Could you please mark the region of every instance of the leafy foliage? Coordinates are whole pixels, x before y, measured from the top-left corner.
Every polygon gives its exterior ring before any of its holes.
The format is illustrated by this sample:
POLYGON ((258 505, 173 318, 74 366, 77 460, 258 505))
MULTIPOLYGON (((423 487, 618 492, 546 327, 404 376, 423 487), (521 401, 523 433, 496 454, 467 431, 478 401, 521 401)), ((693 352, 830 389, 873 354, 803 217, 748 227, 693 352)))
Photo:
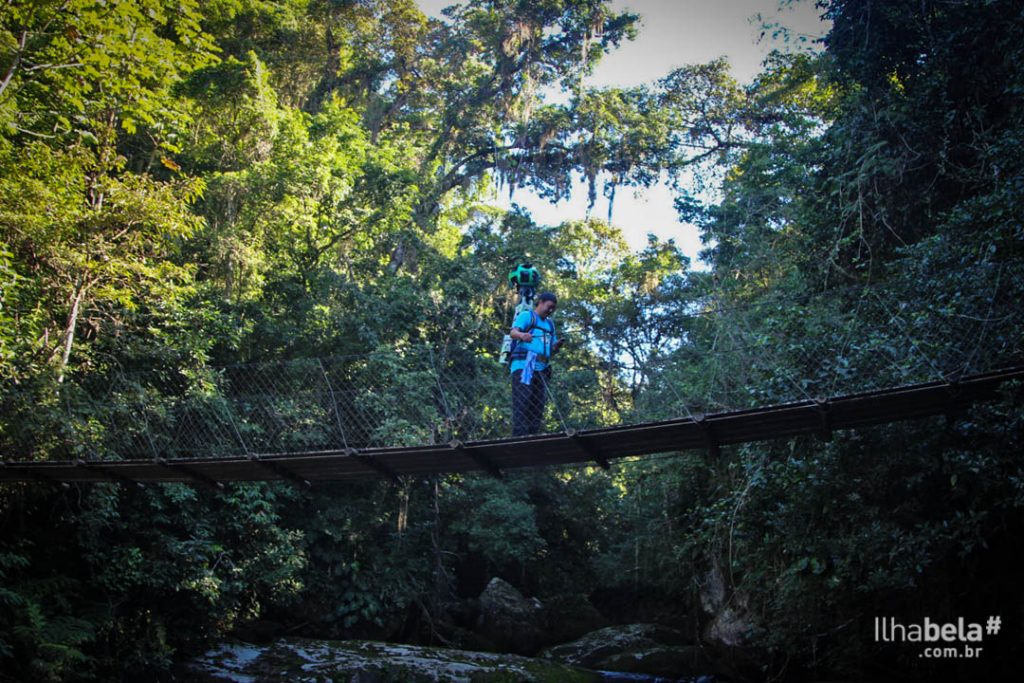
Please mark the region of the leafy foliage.
MULTIPOLYGON (((472 1, 430 20, 411 2, 262 1, 8 2, 0 20, 0 450, 6 458, 123 458, 146 441, 146 419, 167 420, 169 400, 183 399, 192 411, 225 414, 221 365, 375 353, 348 372, 390 443, 447 439, 415 418, 434 390, 400 361, 412 346, 431 341, 439 362, 482 372, 513 311, 504 273, 523 257, 543 265, 546 286, 558 292, 567 410, 605 424, 631 412, 672 416, 711 408, 681 401, 726 383, 750 406, 783 401, 795 382, 809 394, 886 353, 896 368, 876 381, 897 384, 919 363, 858 327, 862 287, 885 282, 910 326, 927 300, 958 316, 1021 297, 1024 16, 1011 0, 949 2, 833 0, 817 3, 833 25, 820 53, 773 54, 749 86, 734 81, 724 60, 682 67, 646 87, 589 89, 582 82, 604 54, 637 34, 637 17, 598 0, 472 1), (670 179, 680 215, 701 228, 709 271, 694 270, 675 244, 654 239, 632 254, 612 217, 538 226, 525 212, 489 206, 494 188, 528 187, 552 199, 565 198, 577 177, 587 182, 591 198, 670 179), (772 353, 703 353, 730 342, 739 330, 765 341, 772 353), (422 405, 398 405, 380 384, 399 385, 422 405), (825 348, 842 348, 833 368, 807 362, 825 348), (114 422, 99 420, 91 405, 100 399, 116 406, 114 422), (677 370, 655 375, 664 360, 677 370)), ((271 618, 308 633, 444 640, 463 607, 496 574, 542 597, 583 592, 623 615, 649 598, 674 600, 706 624, 714 620, 714 593, 741 611, 766 675, 883 677, 894 667, 918 667, 857 631, 874 614, 951 615, 1005 606, 1022 595, 1007 567, 1022 523, 1019 386, 998 401, 951 419, 728 449, 716 460, 698 453, 618 464, 611 474, 589 470, 521 473, 501 481, 466 476, 298 491, 285 484, 235 484, 213 491, 175 484, 150 487, 5 485, 0 490, 0 661, 6 674, 32 680, 135 679, 167 668, 174 659, 252 621, 271 618)), ((320 424, 278 436, 293 446, 316 441, 320 424)), ((990 327, 991 344, 1013 347, 1021 330, 990 327)), ((959 351, 948 342, 925 350, 944 368, 959 351)))

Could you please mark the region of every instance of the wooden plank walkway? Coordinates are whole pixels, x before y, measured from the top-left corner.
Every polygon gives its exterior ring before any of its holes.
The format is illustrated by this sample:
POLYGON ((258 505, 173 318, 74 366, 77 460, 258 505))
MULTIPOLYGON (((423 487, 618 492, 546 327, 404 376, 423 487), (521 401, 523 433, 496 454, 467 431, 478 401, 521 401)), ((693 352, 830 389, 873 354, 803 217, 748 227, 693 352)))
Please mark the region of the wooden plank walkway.
POLYGON ((828 439, 832 431, 945 414, 954 414, 975 402, 995 399, 999 386, 1007 381, 1024 379, 1024 366, 961 378, 958 382, 932 382, 814 401, 806 401, 665 421, 536 436, 419 447, 275 454, 237 457, 181 459, 141 459, 90 461, 0 462, 0 481, 85 482, 113 481, 122 483, 179 482, 218 486, 229 481, 286 480, 303 485, 321 481, 420 476, 452 472, 486 472, 500 477, 505 469, 591 462, 605 467, 615 458, 704 448, 714 453, 722 446, 812 434, 828 439))

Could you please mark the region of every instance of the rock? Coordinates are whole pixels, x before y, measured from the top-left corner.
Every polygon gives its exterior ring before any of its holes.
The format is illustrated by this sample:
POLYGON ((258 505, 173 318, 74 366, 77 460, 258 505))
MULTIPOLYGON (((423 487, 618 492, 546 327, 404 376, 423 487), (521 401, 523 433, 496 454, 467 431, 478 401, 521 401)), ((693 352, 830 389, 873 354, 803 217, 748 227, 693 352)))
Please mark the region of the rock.
MULTIPOLYGON (((635 653, 658 650, 665 646, 673 646, 687 644, 687 639, 680 631, 656 624, 632 624, 607 627, 590 633, 575 641, 545 649, 539 655, 544 658, 562 662, 569 665, 601 670, 616 670, 605 665, 610 660, 621 655, 631 655, 635 653)), ((635 669, 619 669, 631 671, 635 669)))
POLYGON ((543 641, 544 609, 542 603, 535 598, 527 598, 507 582, 495 576, 489 583, 479 598, 480 612, 475 630, 481 636, 494 644, 498 650, 520 654, 531 654, 537 651, 543 641))
POLYGON ((739 592, 727 592, 722 570, 717 564, 706 574, 701 586, 700 599, 702 607, 711 617, 703 630, 703 639, 712 644, 731 648, 744 645, 749 639, 749 635, 755 625, 754 615, 749 610, 746 595, 739 592))
POLYGON ((280 639, 269 646, 252 646, 240 644, 224 644, 189 663, 186 668, 190 673, 178 680, 205 681, 232 681, 246 683, 281 683, 298 680, 344 683, 389 683, 393 681, 420 683, 441 681, 455 683, 479 683, 513 681, 528 683, 542 683, 548 681, 564 681, 568 683, 596 683, 602 679, 599 674, 555 663, 512 655, 394 644, 371 641, 332 641, 295 639, 280 639))
POLYGON ((730 606, 722 607, 713 617, 704 629, 703 635, 704 639, 714 644, 735 647, 741 646, 746 643, 750 627, 749 615, 743 605, 738 610, 730 606))
POLYGON ((546 644, 566 643, 598 629, 608 626, 609 622, 583 594, 562 595, 547 599, 545 603, 545 619, 546 627, 545 640, 546 644))
POLYGON ((683 678, 692 678, 706 675, 715 670, 715 666, 699 646, 689 645, 665 645, 641 650, 617 654, 600 661, 594 668, 603 671, 638 673, 674 679, 683 678))
POLYGON ((762 627, 755 612, 750 609, 748 595, 741 591, 735 591, 728 588, 724 572, 716 561, 702 580, 699 594, 702 607, 709 617, 701 630, 701 639, 722 671, 733 678, 759 677, 762 667, 769 655, 763 648, 754 644, 753 635, 762 627))

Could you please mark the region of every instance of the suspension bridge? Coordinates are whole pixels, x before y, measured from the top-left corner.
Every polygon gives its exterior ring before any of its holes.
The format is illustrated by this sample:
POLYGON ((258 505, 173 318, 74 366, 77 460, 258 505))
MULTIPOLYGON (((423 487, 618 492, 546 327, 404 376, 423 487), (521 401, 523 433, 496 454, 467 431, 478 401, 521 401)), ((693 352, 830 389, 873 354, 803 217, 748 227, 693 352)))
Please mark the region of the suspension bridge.
MULTIPOLYGON (((1021 312, 1015 295, 1022 275, 1005 266, 981 264, 963 271, 957 292, 879 286, 835 289, 796 299, 763 298, 753 304, 726 310, 711 300, 683 317, 679 338, 662 346, 621 339, 612 358, 580 345, 558 356, 553 377, 545 382, 547 401, 542 432, 510 439, 511 386, 507 368, 497 363, 495 349, 468 347, 459 339, 386 348, 367 354, 214 367, 173 367, 133 373, 91 373, 65 382, 49 425, 21 434, 9 424, 2 430, 0 481, 66 483, 110 481, 123 483, 176 482, 214 486, 233 481, 282 480, 306 487, 322 481, 415 477, 458 472, 482 472, 499 478, 509 469, 578 464, 609 468, 617 458, 700 449, 716 454, 723 446, 808 435, 829 441, 835 431, 935 416, 955 420, 977 402, 995 400, 1008 382, 1024 379, 1021 312)), ((18 412, 9 392, 3 413, 10 424, 18 412)))

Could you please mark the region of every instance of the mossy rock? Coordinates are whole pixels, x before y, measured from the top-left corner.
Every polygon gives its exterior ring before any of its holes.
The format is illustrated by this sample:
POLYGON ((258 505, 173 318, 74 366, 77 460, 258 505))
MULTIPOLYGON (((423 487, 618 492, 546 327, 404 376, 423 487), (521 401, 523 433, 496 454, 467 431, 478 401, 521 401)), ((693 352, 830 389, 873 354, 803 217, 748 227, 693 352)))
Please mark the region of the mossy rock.
POLYGON ((480 611, 474 631, 479 635, 493 643, 500 652, 512 652, 523 655, 535 653, 543 643, 544 605, 535 598, 528 598, 507 582, 495 576, 489 583, 479 598, 480 611))
POLYGON ((606 627, 587 634, 577 640, 545 649, 539 653, 541 657, 570 665, 594 669, 601 669, 601 664, 610 658, 618 655, 650 650, 663 646, 687 644, 687 639, 680 631, 656 624, 630 624, 606 627))

